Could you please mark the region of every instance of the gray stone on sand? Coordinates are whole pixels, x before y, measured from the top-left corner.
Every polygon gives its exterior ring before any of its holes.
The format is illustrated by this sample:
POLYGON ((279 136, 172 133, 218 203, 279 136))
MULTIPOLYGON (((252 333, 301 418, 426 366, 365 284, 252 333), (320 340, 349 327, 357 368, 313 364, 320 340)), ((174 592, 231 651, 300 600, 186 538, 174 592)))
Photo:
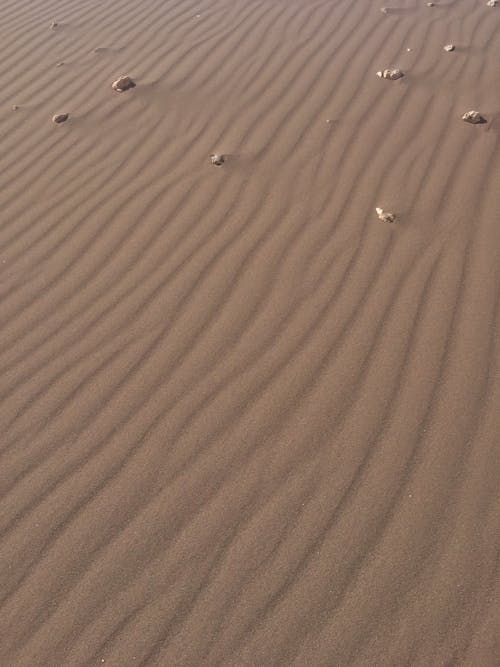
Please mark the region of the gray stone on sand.
POLYGON ((442 48, 447 52, 451 52, 455 50, 455 46, 452 44, 447 44, 449 45, 446 45, 442 48))
POLYGON ((123 75, 118 78, 112 85, 113 89, 118 92, 122 92, 134 87, 136 85, 132 79, 128 76, 123 75))
POLYGON ((471 110, 463 114, 462 119, 464 121, 473 124, 477 124, 483 122, 483 118, 479 112, 475 110, 471 110))
POLYGON ((396 80, 403 77, 404 73, 400 69, 396 68, 388 68, 377 72, 377 76, 381 78, 392 80, 396 80))
POLYGON ((55 21, 53 21, 50 26, 52 30, 54 30, 58 27, 58 23, 55 21))
POLYGON ((57 124, 59 124, 64 122, 69 119, 69 114, 67 113, 63 113, 61 114, 57 114, 53 116, 52 121, 57 124))

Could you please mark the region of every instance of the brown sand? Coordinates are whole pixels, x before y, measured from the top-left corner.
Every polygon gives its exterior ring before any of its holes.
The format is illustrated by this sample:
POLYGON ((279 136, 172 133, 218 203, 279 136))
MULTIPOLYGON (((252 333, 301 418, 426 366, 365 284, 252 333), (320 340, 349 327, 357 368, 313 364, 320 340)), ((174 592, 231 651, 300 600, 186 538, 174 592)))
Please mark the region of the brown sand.
POLYGON ((499 344, 500 202, 500 11, 486 7, 484 0, 442 0, 430 11, 422 1, 397 0, 385 16, 377 3, 356 0, 4 0, 0 25, 0 162, 1 418, 0 665, 8 667, 99 665, 231 666, 456 665, 491 667, 499 664, 500 420, 499 344), (125 71, 138 86, 118 96, 110 84, 125 71), (406 75, 398 81, 379 80, 375 71, 398 66, 406 75), (466 110, 478 109, 488 123, 470 126, 460 118, 466 110), (378 221, 375 206, 396 213, 394 225, 378 221), (68 111, 70 121, 54 126, 51 117, 68 111), (224 153, 224 165, 213 167, 209 155, 224 153), (449 41, 457 46, 451 55, 442 50, 449 41))

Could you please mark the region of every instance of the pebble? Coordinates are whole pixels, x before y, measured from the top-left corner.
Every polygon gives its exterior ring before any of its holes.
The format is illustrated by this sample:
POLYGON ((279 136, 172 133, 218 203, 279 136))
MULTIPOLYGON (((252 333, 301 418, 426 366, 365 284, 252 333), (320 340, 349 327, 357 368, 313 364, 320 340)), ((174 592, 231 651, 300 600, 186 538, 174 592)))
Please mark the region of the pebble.
POLYGON ((455 46, 452 44, 447 44, 449 45, 446 45, 442 48, 447 52, 451 52, 455 50, 455 46))
POLYGON ((122 92, 134 87, 136 85, 133 81, 129 76, 121 75, 112 85, 113 89, 118 92, 122 92))
POLYGON ((61 114, 57 114, 52 117, 52 121, 57 124, 59 124, 64 122, 69 119, 69 114, 67 113, 63 113, 61 114))
POLYGON ((398 67, 393 69, 386 69, 377 72, 377 76, 381 78, 392 80, 396 80, 404 76, 404 74, 398 67))
POLYGON ((220 166, 224 163, 225 160, 223 155, 221 154, 212 154, 211 156, 210 154, 211 161, 213 165, 220 166))
POLYGON ((384 212, 382 208, 378 207, 375 208, 377 209, 375 209, 379 219, 384 222, 393 223, 395 220, 395 215, 392 213, 388 212, 384 212))
POLYGON ((462 120, 469 123, 473 124, 477 124, 483 122, 483 118, 479 112, 475 110, 470 110, 462 115, 462 120))
POLYGON ((488 0, 486 3, 487 6, 490 7, 496 7, 498 4, 498 0, 488 0))

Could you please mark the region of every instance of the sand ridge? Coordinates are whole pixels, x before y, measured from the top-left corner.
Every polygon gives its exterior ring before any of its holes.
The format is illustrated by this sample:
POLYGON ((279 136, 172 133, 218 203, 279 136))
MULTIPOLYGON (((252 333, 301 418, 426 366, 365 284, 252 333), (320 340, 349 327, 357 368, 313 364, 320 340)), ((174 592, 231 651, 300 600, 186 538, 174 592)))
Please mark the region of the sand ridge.
POLYGON ((385 13, 365 0, 121 0, 9 1, 1 8, 0 136, 0 663, 8 665, 252 665, 496 665, 498 660, 499 432, 499 357, 500 187, 498 66, 500 51, 500 11, 481 0, 447 0, 430 7, 416 0, 399 0, 385 13), (137 86, 117 95, 110 87, 125 71, 137 86), (401 68, 405 77, 389 82, 375 75, 387 68, 401 68), (487 122, 475 125, 462 122, 463 113, 477 109, 487 122), (376 208, 394 215, 394 225, 379 220, 376 208), (64 111, 70 118, 56 125, 51 117, 64 111), (211 163, 212 155, 225 157, 217 169, 211 163))

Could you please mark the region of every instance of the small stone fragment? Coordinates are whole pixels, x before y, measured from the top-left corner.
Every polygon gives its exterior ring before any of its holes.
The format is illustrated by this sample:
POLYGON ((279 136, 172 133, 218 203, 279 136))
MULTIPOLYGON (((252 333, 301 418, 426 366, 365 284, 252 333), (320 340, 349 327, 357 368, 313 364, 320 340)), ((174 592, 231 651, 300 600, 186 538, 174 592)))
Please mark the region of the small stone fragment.
POLYGON ((426 5, 427 3, 427 7, 433 7, 434 5, 434 3, 432 2, 427 2, 426 5))
POLYGON ((487 6, 492 7, 496 7, 498 4, 498 0, 488 0, 486 3, 487 6))
POLYGON ((55 21, 53 21, 50 26, 52 30, 53 30, 57 29, 58 25, 59 24, 55 21))
POLYGON ((395 220, 395 215, 392 213, 388 212, 384 212, 382 208, 378 207, 375 208, 377 209, 375 209, 379 219, 384 222, 393 223, 395 220))
POLYGON ((466 122, 474 124, 477 124, 483 122, 484 120, 480 113, 479 112, 474 110, 471 110, 463 114, 462 119, 466 122))
POLYGON ((64 66, 65 63, 61 61, 62 62, 58 62, 56 65, 56 67, 60 67, 64 66))
POLYGON ((69 117, 69 113, 64 113, 60 114, 57 114, 53 116, 52 121, 57 124, 65 122, 69 117))
POLYGON ((223 155, 221 154, 211 154, 210 156, 212 164, 217 166, 221 166, 224 162, 225 160, 223 155))
POLYGON ((12 108, 15 112, 16 111, 19 109, 19 106, 17 105, 13 105, 12 108))
POLYGON ((452 44, 447 44, 449 45, 446 45, 442 48, 447 52, 451 52, 455 50, 455 46, 452 44))
POLYGON ((384 14, 387 15, 389 12, 388 8, 386 7, 381 7, 380 11, 384 14))
POLYGON ((404 74, 401 70, 397 68, 391 69, 385 69, 382 71, 377 72, 377 76, 381 78, 392 80, 396 80, 404 76, 404 74))
POLYGON ((131 88, 135 87, 136 84, 133 81, 129 76, 120 76, 114 83, 113 81, 112 87, 115 91, 119 92, 123 92, 131 88))

